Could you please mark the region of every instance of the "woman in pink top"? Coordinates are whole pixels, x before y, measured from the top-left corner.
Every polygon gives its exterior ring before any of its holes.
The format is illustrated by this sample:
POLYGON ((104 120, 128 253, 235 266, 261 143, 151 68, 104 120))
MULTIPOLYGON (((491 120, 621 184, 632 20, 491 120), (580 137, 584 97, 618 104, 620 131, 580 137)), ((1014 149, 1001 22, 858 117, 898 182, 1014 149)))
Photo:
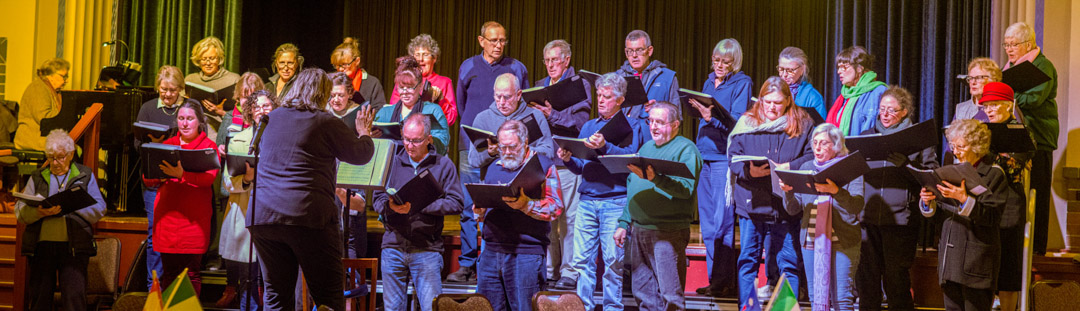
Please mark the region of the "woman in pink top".
MULTIPOLYGON (((429 34, 420 34, 412 39, 407 47, 409 54, 413 56, 420 65, 423 81, 431 84, 430 92, 425 92, 425 96, 422 100, 438 103, 446 116, 448 125, 454 125, 457 118, 457 107, 455 92, 450 78, 439 75, 433 71, 435 63, 441 52, 437 42, 429 34), (430 99, 426 97, 430 94, 430 99)), ((391 95, 390 104, 396 103, 399 99, 399 95, 396 87, 391 95)))

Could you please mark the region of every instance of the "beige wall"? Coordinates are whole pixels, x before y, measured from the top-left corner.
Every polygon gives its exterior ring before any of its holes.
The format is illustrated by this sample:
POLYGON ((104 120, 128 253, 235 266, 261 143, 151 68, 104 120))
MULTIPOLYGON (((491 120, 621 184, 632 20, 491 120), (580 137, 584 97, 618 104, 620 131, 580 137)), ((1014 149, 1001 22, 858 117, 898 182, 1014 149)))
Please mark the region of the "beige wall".
POLYGON ((37 5, 39 1, 13 0, 0 0, 0 26, 0 37, 6 37, 8 41, 7 53, 6 82, 5 99, 19 101, 25 88, 30 82, 37 63, 36 52, 37 47, 35 37, 37 33, 37 5))
POLYGON ((1045 0, 1045 8, 1043 52, 1055 65, 1058 75, 1058 89, 1057 100, 1061 134, 1058 141, 1059 148, 1054 154, 1055 169, 1053 206, 1055 211, 1051 218, 1048 248, 1061 248, 1064 244, 1065 217, 1067 209, 1067 203, 1064 198, 1064 182, 1061 171, 1062 167, 1080 167, 1080 108, 1077 104, 1080 94, 1070 94, 1071 89, 1080 90, 1080 19, 1080 4, 1073 1, 1065 1, 1045 0))

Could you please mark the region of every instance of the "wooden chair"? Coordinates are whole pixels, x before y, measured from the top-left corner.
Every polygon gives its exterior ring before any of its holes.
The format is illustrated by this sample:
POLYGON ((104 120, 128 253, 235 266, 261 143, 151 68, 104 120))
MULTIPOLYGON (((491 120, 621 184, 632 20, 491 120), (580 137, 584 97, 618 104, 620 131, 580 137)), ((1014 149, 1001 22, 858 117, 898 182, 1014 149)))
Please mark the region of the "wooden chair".
POLYGON ((531 301, 532 309, 538 311, 577 311, 584 310, 585 308, 583 301, 577 294, 573 293, 546 291, 542 291, 533 295, 531 301))
POLYGON ((482 295, 473 293, 475 294, 441 294, 437 296, 433 302, 433 311, 492 311, 493 307, 488 299, 482 295))
POLYGON ((369 286, 369 291, 368 295, 346 300, 346 310, 361 310, 374 311, 376 308, 376 282, 379 276, 379 263, 378 258, 359 258, 357 259, 343 259, 346 277, 346 289, 354 288, 365 285, 369 286), (362 300, 367 302, 365 303, 358 302, 362 300))
POLYGON ((95 304, 95 309, 99 310, 104 306, 108 306, 113 304, 119 296, 119 278, 121 247, 121 242, 117 237, 98 236, 95 237, 97 248, 97 255, 90 258, 87 273, 88 282, 86 290, 88 304, 95 304))
POLYGON ((1038 311, 1075 310, 1077 301, 1080 301, 1080 284, 1074 281, 1039 281, 1032 286, 1031 295, 1032 297, 1031 310, 1038 311))

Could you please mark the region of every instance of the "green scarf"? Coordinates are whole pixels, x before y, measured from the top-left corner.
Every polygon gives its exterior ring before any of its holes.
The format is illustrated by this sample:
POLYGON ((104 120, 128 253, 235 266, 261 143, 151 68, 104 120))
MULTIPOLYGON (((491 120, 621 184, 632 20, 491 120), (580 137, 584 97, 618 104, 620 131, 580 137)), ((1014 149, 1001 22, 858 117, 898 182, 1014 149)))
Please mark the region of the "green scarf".
MULTIPOLYGON (((876 77, 876 73, 873 71, 868 71, 861 76, 855 86, 850 87, 845 85, 841 87, 841 96, 846 99, 847 99, 849 104, 855 104, 861 95, 871 91, 877 87, 887 85, 883 82, 879 81, 875 81, 876 77)), ((855 110, 855 106, 849 107, 845 105, 841 115, 840 128, 849 131, 851 119, 855 110)), ((845 135, 851 135, 851 133, 845 133, 845 135)))

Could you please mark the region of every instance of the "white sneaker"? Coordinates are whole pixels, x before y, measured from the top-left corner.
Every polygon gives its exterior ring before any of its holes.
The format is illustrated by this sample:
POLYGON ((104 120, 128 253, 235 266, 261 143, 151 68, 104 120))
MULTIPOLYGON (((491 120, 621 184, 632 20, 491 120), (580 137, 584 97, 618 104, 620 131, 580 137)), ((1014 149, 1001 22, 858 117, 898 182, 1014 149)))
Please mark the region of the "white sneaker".
POLYGON ((1000 299, 996 296, 995 295, 992 306, 992 310, 1000 310, 1001 308, 1001 304, 1000 299))
POLYGON ((772 293, 774 289, 772 285, 765 285, 765 286, 758 288, 757 289, 757 294, 759 301, 763 302, 770 299, 772 295, 772 293))

